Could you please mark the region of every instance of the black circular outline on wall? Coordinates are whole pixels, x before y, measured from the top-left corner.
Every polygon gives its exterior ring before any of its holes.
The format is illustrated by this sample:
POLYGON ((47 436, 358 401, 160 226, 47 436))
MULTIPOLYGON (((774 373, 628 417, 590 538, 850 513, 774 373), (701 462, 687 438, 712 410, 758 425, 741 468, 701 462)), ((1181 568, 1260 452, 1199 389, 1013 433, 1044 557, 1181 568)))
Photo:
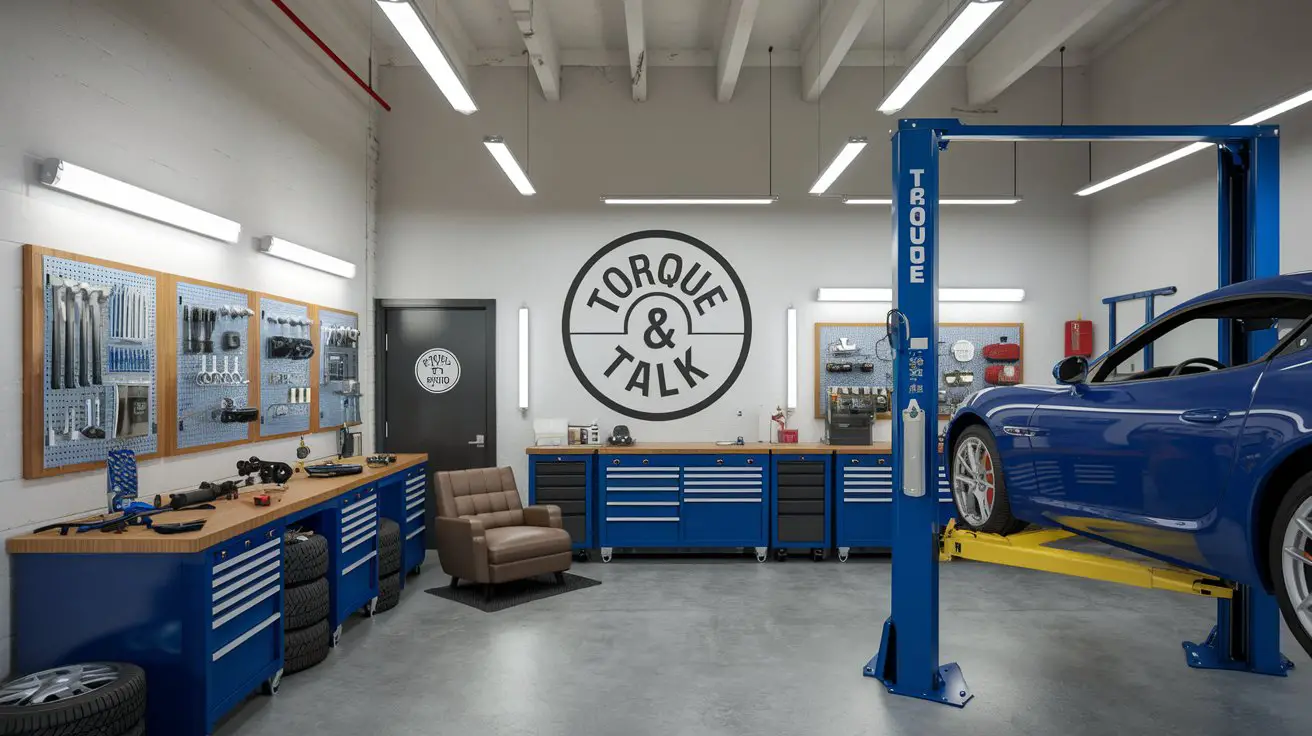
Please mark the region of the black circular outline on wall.
POLYGON ((750 351, 752 332, 752 319, 750 303, 744 287, 737 273, 722 255, 705 243, 687 234, 668 230, 643 230, 619 237, 597 251, 577 273, 567 293, 562 316, 562 338, 567 359, 576 377, 588 392, 605 406, 631 418, 652 421, 669 421, 693 415, 715 403, 736 381, 744 367, 750 351), (657 413, 635 410, 621 404, 602 393, 582 371, 572 347, 570 336, 570 314, 576 294, 584 278, 598 261, 611 251, 636 240, 656 237, 677 240, 702 250, 723 268, 731 280, 743 304, 744 321, 743 344, 736 364, 723 384, 712 394, 696 404, 673 412, 657 413))

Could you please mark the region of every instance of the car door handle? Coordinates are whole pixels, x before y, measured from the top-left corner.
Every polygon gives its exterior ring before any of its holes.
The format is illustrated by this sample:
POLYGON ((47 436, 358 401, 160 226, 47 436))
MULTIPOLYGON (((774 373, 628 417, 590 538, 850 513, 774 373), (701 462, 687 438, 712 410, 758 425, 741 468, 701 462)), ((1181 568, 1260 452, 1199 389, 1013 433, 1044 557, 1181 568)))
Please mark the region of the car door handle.
POLYGON ((1222 409, 1194 409, 1186 411, 1181 414, 1181 419, 1186 422, 1211 424, 1220 423, 1228 417, 1229 411, 1222 409))

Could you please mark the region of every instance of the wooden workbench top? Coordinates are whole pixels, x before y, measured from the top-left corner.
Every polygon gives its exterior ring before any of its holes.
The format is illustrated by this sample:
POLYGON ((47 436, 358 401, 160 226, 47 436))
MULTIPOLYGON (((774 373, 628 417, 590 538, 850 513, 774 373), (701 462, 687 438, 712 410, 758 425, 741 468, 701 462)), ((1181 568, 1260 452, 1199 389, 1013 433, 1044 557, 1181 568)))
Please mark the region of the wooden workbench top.
POLYGON ((529 446, 526 450, 527 454, 532 455, 589 455, 598 451, 603 446, 597 445, 565 445, 563 446, 529 446))
POLYGON ((369 468, 362 457, 346 459, 340 462, 365 465, 362 474, 335 478, 309 478, 298 474, 289 481, 285 492, 270 494, 273 500, 272 507, 256 507, 251 499, 255 492, 244 492, 237 501, 220 500, 214 502, 216 509, 169 512, 151 517, 155 523, 173 523, 204 518, 208 521, 201 531, 162 536, 141 526, 132 526, 124 533, 104 533, 97 531, 60 535, 58 530, 12 537, 7 540, 6 551, 11 554, 34 553, 73 553, 92 554, 115 553, 195 553, 296 512, 316 505, 387 476, 427 461, 427 454, 398 454, 396 463, 380 468, 369 468))

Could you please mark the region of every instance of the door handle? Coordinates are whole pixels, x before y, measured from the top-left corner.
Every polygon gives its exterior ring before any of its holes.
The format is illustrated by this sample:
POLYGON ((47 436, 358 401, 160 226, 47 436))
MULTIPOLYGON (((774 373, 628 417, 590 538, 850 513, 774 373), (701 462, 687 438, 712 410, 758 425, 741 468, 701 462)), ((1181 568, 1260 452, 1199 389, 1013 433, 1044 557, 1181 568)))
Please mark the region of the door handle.
POLYGON ((479 447, 483 447, 485 443, 485 434, 476 434, 475 439, 468 442, 467 445, 475 445, 479 447))
POLYGON ((1186 411, 1181 414, 1181 419, 1186 422, 1211 424, 1220 423, 1228 417, 1229 411, 1222 409, 1210 408, 1212 409, 1194 409, 1186 411))

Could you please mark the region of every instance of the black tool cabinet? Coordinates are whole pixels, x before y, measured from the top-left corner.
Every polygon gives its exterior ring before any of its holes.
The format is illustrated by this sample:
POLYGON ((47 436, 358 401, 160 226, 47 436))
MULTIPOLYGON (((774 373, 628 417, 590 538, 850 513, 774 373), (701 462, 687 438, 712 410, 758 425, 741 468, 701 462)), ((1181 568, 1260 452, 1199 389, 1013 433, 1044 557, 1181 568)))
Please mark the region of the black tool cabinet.
POLYGON ((832 469, 833 455, 832 451, 809 454, 784 454, 776 453, 772 455, 772 499, 773 511, 771 544, 775 551, 776 559, 785 559, 790 549, 809 550, 814 560, 824 559, 831 544, 831 510, 832 469))
POLYGON ((563 527, 571 536, 573 550, 585 555, 594 547, 593 499, 595 492, 595 448, 588 447, 585 452, 562 452, 558 454, 532 454, 529 458, 529 504, 557 505, 561 510, 563 527))

